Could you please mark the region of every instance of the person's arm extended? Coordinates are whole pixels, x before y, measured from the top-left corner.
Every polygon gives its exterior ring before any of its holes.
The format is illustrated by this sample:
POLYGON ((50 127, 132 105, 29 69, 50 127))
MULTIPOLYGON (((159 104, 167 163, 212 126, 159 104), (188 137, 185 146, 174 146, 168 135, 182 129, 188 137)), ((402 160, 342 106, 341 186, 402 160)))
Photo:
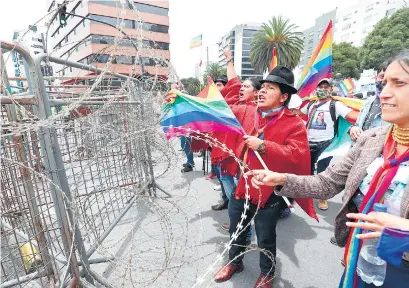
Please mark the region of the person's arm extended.
POLYGON ((227 50, 224 50, 224 54, 227 62, 227 76, 228 80, 230 80, 238 77, 237 76, 234 66, 233 62, 233 58, 230 50, 229 49, 225 49, 227 50))
POLYGON ((276 194, 279 196, 284 196, 296 198, 330 199, 344 190, 346 181, 351 169, 359 155, 360 151, 368 136, 362 135, 343 160, 336 164, 328 167, 325 171, 317 175, 311 176, 299 176, 292 174, 286 174, 263 170, 254 170, 247 173, 257 176, 252 178, 252 185, 258 186, 263 185, 280 187, 280 189, 276 189, 276 194))

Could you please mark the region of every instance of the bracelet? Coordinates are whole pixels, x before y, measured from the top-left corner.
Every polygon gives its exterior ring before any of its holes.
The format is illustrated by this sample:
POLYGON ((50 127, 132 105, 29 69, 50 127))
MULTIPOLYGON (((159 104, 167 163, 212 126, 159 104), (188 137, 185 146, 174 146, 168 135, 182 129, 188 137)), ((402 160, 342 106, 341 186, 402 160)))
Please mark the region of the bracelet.
POLYGON ((233 63, 234 61, 232 57, 231 59, 227 60, 227 64, 230 63, 234 64, 233 63))
POLYGON ((264 140, 257 149, 257 150, 260 154, 264 154, 266 151, 264 140))

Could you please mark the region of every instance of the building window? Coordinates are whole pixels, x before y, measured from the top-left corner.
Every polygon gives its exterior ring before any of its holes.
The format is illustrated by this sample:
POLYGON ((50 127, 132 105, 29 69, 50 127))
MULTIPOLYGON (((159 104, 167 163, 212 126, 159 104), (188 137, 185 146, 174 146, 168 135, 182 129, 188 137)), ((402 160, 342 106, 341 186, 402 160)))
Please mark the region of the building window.
POLYGON ((65 43, 68 43, 68 34, 65 38, 65 43))
POLYGON ((257 30, 253 30, 243 29, 243 37, 252 37, 258 32, 257 30))
POLYGON ((242 64, 242 68, 247 68, 252 69, 253 68, 251 64, 242 64))
POLYGON ((245 62, 250 63, 251 63, 250 58, 248 57, 242 57, 242 63, 247 63, 245 62))
POLYGON ((348 29, 352 27, 350 26, 353 24, 350 23, 348 24, 343 25, 342 30, 343 31, 348 29))
POLYGON ((251 49, 251 45, 249 44, 243 43, 242 48, 244 50, 250 50, 251 49))
POLYGON ((370 15, 364 18, 364 23, 367 23, 371 21, 372 19, 372 15, 370 15))
POLYGON ((113 63, 122 64, 132 65, 133 63, 133 61, 132 56, 116 56, 114 61, 113 62, 113 63))
POLYGON ((395 11, 397 9, 393 8, 386 11, 386 16, 388 16, 392 15, 395 11))
POLYGON ((343 18, 343 22, 344 21, 348 20, 352 18, 352 13, 351 13, 347 15, 346 14, 343 18))
MULTIPOLYGON (((129 6, 130 9, 134 9, 134 6, 139 12, 150 13, 164 16, 168 16, 168 9, 145 4, 137 3, 134 2, 133 5, 131 3, 129 6)), ((94 3, 95 3, 103 5, 116 7, 120 7, 120 4, 116 3, 116 1, 102 1, 90 0, 87 2, 94 3)))
POLYGON ((365 11, 368 12, 374 9, 374 4, 369 5, 367 6, 365 11))
POLYGON ((243 38, 242 41, 243 39, 243 43, 250 44, 252 42, 252 38, 243 38))
POLYGON ((255 75, 255 73, 253 69, 250 70, 246 69, 242 69, 242 75, 255 75))

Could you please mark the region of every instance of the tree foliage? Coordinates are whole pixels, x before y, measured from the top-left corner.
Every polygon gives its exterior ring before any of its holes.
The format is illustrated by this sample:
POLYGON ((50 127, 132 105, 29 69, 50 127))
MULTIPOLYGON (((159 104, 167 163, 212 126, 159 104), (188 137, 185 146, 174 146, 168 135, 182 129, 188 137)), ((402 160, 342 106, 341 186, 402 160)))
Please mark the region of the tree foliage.
POLYGON ((210 76, 213 80, 223 75, 227 75, 227 71, 226 67, 221 66, 219 63, 209 63, 209 65, 207 66, 203 76, 203 81, 206 86, 207 84, 207 77, 210 76))
POLYGON ((187 78, 184 78, 179 81, 184 85, 184 88, 189 95, 193 95, 194 96, 198 94, 200 92, 201 88, 201 84, 199 80, 196 78, 191 77, 187 78))
POLYGON ((384 61, 400 52, 404 48, 409 48, 409 8, 402 8, 395 13, 389 18, 385 18, 378 22, 374 29, 366 38, 363 46, 361 47, 359 56, 361 60, 360 65, 362 69, 377 69, 384 61))
POLYGON ((255 34, 251 44, 250 59, 253 66, 257 73, 263 73, 269 66, 270 60, 271 62, 273 48, 276 47, 278 64, 288 67, 289 69, 293 69, 298 65, 303 47, 303 33, 296 31, 299 27, 290 23, 289 19, 274 16, 268 23, 263 23, 260 31, 255 34))
POLYGON ((360 67, 359 48, 352 46, 350 43, 342 42, 338 44, 333 44, 333 74, 341 73, 345 78, 348 77, 359 79, 361 71, 360 67))

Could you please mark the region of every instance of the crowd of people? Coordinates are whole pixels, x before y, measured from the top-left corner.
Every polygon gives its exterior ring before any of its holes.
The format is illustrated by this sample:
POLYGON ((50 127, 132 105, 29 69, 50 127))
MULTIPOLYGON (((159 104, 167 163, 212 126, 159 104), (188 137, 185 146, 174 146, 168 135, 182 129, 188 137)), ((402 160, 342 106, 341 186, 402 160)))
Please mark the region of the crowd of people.
MULTIPOLYGON (((405 50, 379 67, 376 78, 376 94, 366 99, 361 111, 355 111, 343 103, 332 98, 333 92, 331 79, 320 79, 314 94, 318 98, 300 109, 287 107, 293 94, 297 94, 292 71, 282 66, 276 66, 264 80, 248 79, 241 83, 235 72, 231 53, 227 50, 225 54, 227 62, 227 75, 213 80, 247 134, 243 137, 237 134, 213 132, 212 136, 232 150, 250 170, 242 176, 237 161, 219 147, 211 147, 212 172, 206 179, 218 178, 222 200, 211 208, 219 211, 227 208, 230 222, 222 225, 232 236, 245 213, 245 218, 242 224, 245 230, 232 240, 228 263, 215 274, 215 282, 226 281, 244 269, 243 254, 252 237, 250 222, 253 217, 258 247, 264 251, 260 253, 260 275, 254 287, 271 287, 276 273, 276 225, 279 218, 288 215, 291 207, 284 201, 282 196, 290 197, 291 205, 294 199, 311 197, 318 200, 318 209, 328 210, 327 200, 343 192, 343 204, 335 220, 335 236, 331 239, 332 243, 345 248, 345 271, 339 286, 344 288, 361 287, 409 287, 409 81, 409 50, 405 50), (357 263, 362 243, 355 239, 379 239, 377 252, 382 259, 387 262, 386 275, 381 284, 365 283, 357 272, 357 263), (338 120, 341 116, 352 124, 348 132, 354 144, 346 156, 334 165, 330 158, 318 161, 319 157, 337 135, 338 120), (372 212, 376 203, 386 204, 387 212, 372 212), (267 171, 256 157, 256 150, 267 166, 267 171), (249 208, 245 209, 246 192, 249 197, 249 208), (246 185, 246 178, 251 180, 250 187, 246 185)), ((182 146, 188 156, 183 172, 189 172, 194 165, 187 138, 182 137, 182 146)))

